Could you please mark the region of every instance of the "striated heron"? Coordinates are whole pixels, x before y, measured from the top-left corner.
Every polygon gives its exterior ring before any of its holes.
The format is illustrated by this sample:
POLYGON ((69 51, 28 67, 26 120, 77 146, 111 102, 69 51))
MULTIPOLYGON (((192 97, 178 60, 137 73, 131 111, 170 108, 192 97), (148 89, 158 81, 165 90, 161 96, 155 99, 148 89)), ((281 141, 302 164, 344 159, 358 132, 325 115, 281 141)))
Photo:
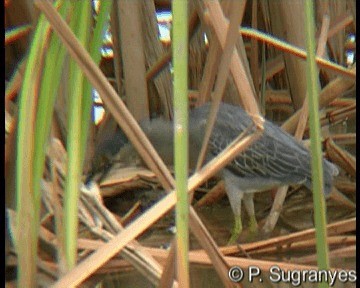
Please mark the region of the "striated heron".
MULTIPOLYGON (((264 123, 264 130, 262 136, 247 149, 237 155, 220 173, 224 180, 226 190, 235 219, 235 223, 229 243, 234 243, 242 231, 241 210, 242 199, 250 220, 250 231, 257 230, 257 224, 254 210, 253 193, 284 185, 302 184, 311 190, 311 156, 308 150, 290 135, 266 119, 264 123)), ((252 124, 252 118, 240 107, 221 103, 207 149, 206 162, 220 153, 230 143, 252 124)), ((143 121, 141 127, 163 160, 168 165, 173 165, 173 123, 159 118, 158 119, 143 121)), ((210 103, 191 110, 189 116, 189 163, 191 169, 195 167, 204 136, 206 124, 210 109, 210 103)), ((130 144, 125 144, 123 133, 120 130, 114 141, 109 140, 97 149, 95 156, 95 162, 104 155, 104 147, 110 147, 107 152, 109 157, 114 157, 116 152, 120 150, 115 158, 124 163, 133 164, 135 160, 140 160, 138 154, 130 144)), ((329 196, 332 186, 332 180, 338 173, 336 166, 324 159, 323 163, 324 177, 324 194, 329 196)))

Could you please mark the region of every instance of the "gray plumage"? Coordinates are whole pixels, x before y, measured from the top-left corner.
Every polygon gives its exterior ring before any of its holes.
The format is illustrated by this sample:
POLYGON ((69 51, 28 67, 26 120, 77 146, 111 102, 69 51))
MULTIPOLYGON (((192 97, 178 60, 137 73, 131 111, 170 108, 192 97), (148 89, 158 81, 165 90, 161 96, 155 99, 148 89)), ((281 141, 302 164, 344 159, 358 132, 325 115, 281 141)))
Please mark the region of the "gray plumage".
MULTIPOLYGON (((293 137, 266 119, 264 123, 264 131, 260 138, 244 151, 238 154, 236 158, 225 167, 220 173, 224 179, 226 191, 233 211, 235 215, 235 224, 232 237, 230 242, 234 242, 242 229, 241 218, 241 203, 243 199, 252 224, 257 225, 256 223, 252 193, 283 185, 302 184, 311 190, 311 156, 308 150, 293 137)), ((253 123, 248 114, 240 107, 222 103, 219 108, 216 121, 209 141, 206 158, 207 162, 222 151, 237 137, 246 129, 250 127, 253 123)), ((154 147, 167 165, 173 165, 173 123, 159 118, 158 119, 143 121, 140 125, 154 147)), ((210 103, 191 110, 189 116, 189 160, 190 170, 195 167, 204 136, 206 124, 210 109, 210 103)), ((122 136, 122 140, 110 144, 112 153, 117 149, 121 150, 115 158, 125 164, 133 164, 141 159, 130 143, 128 145, 122 136)), ((333 177, 339 173, 337 167, 324 159, 323 163, 324 177, 324 194, 328 195, 331 190, 333 177)))
MULTIPOLYGON (((242 190, 251 190, 255 191, 264 190, 275 186, 287 184, 302 184, 311 190, 311 157, 309 151, 293 137, 269 121, 265 120, 263 135, 247 149, 239 154, 233 161, 226 166, 227 171, 244 180, 249 179, 250 183, 244 182, 245 186, 242 190)), ((216 156, 247 128, 252 125, 252 121, 248 114, 240 107, 222 103, 219 108, 216 121, 211 135, 207 152, 207 161, 216 156)), ((173 165, 173 123, 161 118, 146 120, 139 124, 166 164, 173 165)), ((208 103, 200 107, 191 110, 189 116, 189 161, 191 169, 195 167, 204 136, 205 128, 211 105, 208 103)), ((103 142, 95 151, 94 162, 107 162, 115 158, 123 162, 130 162, 134 159, 136 151, 127 147, 130 152, 123 153, 119 156, 114 156, 124 147, 130 145, 124 133, 119 128, 113 138, 103 142)), ((324 159, 323 163, 325 196, 330 193, 332 185, 332 177, 338 173, 336 166, 324 159)))
MULTIPOLYGON (((311 156, 308 150, 293 137, 269 121, 265 121, 263 135, 247 149, 239 154, 226 168, 230 172, 236 176, 244 179, 244 186, 241 190, 254 190, 250 192, 264 190, 275 186, 287 184, 304 184, 307 188, 311 189, 311 156)), ((252 121, 248 114, 240 107, 223 103, 220 106, 216 121, 210 138, 208 150, 211 156, 215 156, 221 152, 233 140, 252 124, 252 121)), ((210 108, 210 103, 199 108, 192 110, 190 114, 190 126, 200 125, 200 127, 194 130, 200 134, 204 134, 205 122, 208 116, 210 108)), ((337 168, 331 163, 324 159, 323 161, 324 173, 324 192, 327 196, 331 190, 333 176, 338 174, 337 168)), ((190 130, 190 144, 192 139, 196 141, 200 138, 202 142, 203 135, 196 136, 190 130)))
POLYGON ((95 148, 94 156, 92 160, 92 168, 89 174, 86 178, 85 183, 87 183, 91 181, 97 173, 101 172, 102 173, 101 177, 96 181, 100 182, 104 178, 109 170, 110 170, 113 163, 113 159, 120 150, 122 148, 129 143, 127 138, 123 131, 117 128, 115 133, 111 134, 111 139, 107 134, 105 139, 101 139, 98 144, 95 148))

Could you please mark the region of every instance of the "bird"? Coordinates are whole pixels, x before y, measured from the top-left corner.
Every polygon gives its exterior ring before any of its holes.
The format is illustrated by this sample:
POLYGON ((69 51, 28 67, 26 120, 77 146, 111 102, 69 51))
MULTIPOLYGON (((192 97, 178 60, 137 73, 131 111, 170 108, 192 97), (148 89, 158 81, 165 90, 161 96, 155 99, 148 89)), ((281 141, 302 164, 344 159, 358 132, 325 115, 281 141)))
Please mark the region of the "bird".
POLYGON ((91 169, 84 182, 87 184, 94 180, 99 183, 106 177, 108 172, 110 171, 114 161, 113 162, 114 157, 120 150, 124 146, 130 142, 123 131, 117 127, 116 128, 115 133, 108 134, 97 143, 91 163, 91 169), (101 176, 96 177, 98 173, 101 176))
MULTIPOLYGON (((263 132, 260 138, 239 154, 220 171, 220 176, 224 179, 225 188, 234 216, 234 224, 228 245, 235 243, 242 231, 241 208, 242 200, 249 217, 249 231, 257 231, 253 199, 253 193, 258 192, 285 185, 302 185, 311 190, 311 155, 308 149, 299 142, 292 136, 273 123, 265 119, 263 132)), ((236 138, 253 124, 252 118, 241 107, 221 102, 208 144, 205 163, 216 157, 220 153, 236 138)), ((173 122, 162 118, 142 121, 140 125, 146 135, 166 165, 173 166, 173 145, 174 141, 173 122)), ((189 169, 195 169, 198 156, 201 148, 211 104, 207 103, 202 106, 192 109, 189 113, 189 169)), ((119 151, 114 158, 123 163, 132 164, 136 159, 141 162, 140 157, 133 146, 125 141, 121 141, 117 148, 112 144, 112 152, 118 149, 119 151)), ((340 173, 335 165, 323 158, 323 165, 324 195, 327 196, 331 193, 333 177, 340 173)))

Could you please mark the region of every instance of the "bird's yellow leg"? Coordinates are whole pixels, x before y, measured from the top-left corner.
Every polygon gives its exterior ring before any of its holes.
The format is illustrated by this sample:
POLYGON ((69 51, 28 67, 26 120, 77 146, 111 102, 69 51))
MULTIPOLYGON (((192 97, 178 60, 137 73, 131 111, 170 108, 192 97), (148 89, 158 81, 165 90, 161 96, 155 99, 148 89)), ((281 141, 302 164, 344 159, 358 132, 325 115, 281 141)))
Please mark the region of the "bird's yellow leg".
POLYGON ((234 220, 235 220, 234 225, 234 226, 231 233, 231 237, 228 242, 227 245, 231 245, 236 244, 237 241, 242 231, 242 224, 241 215, 235 215, 234 220))
POLYGON ((245 193, 243 199, 245 208, 249 217, 249 230, 251 234, 257 234, 258 230, 258 226, 255 215, 253 197, 253 193, 245 193))
POLYGON ((249 215, 249 230, 251 234, 256 234, 258 231, 258 226, 257 221, 255 217, 255 215, 249 215))

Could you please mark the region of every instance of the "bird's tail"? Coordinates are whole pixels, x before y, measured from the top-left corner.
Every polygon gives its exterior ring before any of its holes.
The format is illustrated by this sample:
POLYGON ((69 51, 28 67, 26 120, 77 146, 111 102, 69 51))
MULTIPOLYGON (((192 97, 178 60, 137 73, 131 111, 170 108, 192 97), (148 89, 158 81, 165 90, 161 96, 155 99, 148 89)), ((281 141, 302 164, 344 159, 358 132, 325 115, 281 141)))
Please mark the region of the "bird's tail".
POLYGON ((339 174, 339 170, 337 166, 334 164, 330 162, 325 159, 324 160, 325 166, 324 168, 328 170, 330 175, 333 176, 337 176, 339 174))

